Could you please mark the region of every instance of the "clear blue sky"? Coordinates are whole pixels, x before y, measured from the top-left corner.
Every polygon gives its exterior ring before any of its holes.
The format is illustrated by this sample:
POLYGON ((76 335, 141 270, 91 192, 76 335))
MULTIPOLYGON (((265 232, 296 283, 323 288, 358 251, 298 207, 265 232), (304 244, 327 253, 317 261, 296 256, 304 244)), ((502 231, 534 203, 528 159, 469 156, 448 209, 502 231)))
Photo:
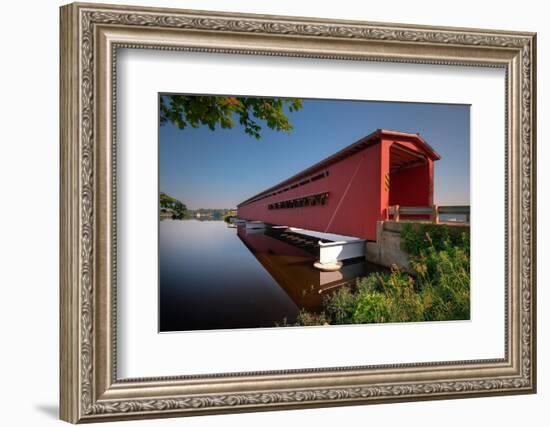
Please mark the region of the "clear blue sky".
POLYGON ((470 172, 470 107, 465 105, 431 104, 359 101, 320 100, 304 100, 303 110, 288 114, 294 129, 290 134, 270 130, 266 125, 262 125, 262 137, 259 141, 245 134, 238 122, 233 129, 217 129, 213 132, 205 126, 195 129, 189 127, 181 131, 170 123, 159 127, 159 145, 160 191, 165 192, 185 203, 190 209, 207 208, 234 208, 238 203, 317 162, 379 128, 415 133, 419 133, 442 157, 435 165, 435 203, 442 205, 459 204, 469 204, 470 172))

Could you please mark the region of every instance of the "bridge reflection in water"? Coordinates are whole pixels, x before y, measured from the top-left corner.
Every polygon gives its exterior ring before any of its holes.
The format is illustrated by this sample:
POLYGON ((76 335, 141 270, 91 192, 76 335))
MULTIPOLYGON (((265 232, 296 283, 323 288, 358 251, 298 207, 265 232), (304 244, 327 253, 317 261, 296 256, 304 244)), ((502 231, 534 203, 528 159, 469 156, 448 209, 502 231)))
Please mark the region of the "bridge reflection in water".
POLYGON ((159 224, 159 331, 164 332, 272 327, 286 322, 294 323, 301 308, 317 313, 322 307, 322 296, 345 283, 354 282, 355 277, 368 273, 373 267, 362 259, 357 262, 346 261, 341 271, 330 273, 321 272, 312 266, 316 258, 317 240, 280 229, 248 230, 244 228, 230 228, 224 221, 166 220, 159 224))
POLYGON ((370 273, 383 270, 379 266, 366 262, 364 258, 353 259, 345 261, 343 267, 337 271, 327 272, 321 271, 313 267, 313 263, 319 258, 318 238, 311 237, 293 232, 284 227, 278 228, 247 229, 244 225, 239 225, 237 229, 237 235, 256 258, 299 308, 312 312, 321 312, 323 295, 344 285, 354 284, 357 277, 364 276, 370 273))

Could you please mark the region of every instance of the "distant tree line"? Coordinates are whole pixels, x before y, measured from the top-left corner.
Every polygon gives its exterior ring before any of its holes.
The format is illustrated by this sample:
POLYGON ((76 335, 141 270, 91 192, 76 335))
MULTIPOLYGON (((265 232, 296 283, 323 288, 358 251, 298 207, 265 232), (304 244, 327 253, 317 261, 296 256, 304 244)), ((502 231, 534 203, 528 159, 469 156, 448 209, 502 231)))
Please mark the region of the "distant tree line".
POLYGON ((163 192, 160 192, 160 212, 162 217, 169 217, 173 219, 184 219, 188 213, 187 206, 180 201, 170 196, 163 192))
POLYGON ((226 220, 227 217, 232 215, 233 210, 224 208, 201 208, 191 211, 193 215, 192 216, 193 218, 206 221, 211 220, 217 221, 220 220, 226 220))
POLYGON ((228 221, 228 217, 235 215, 235 210, 224 208, 201 208, 193 210, 187 208, 185 204, 173 197, 161 191, 160 196, 160 217, 167 220, 167 218, 180 220, 187 219, 196 219, 205 221, 212 220, 224 220, 228 221))

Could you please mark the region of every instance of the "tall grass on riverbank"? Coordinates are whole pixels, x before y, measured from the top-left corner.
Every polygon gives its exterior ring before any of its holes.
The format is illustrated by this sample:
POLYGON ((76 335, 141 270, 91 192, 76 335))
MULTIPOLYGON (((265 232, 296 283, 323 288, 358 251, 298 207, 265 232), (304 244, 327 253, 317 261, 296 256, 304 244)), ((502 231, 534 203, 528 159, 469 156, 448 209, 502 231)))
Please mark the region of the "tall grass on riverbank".
POLYGON ((342 287, 323 299, 323 310, 319 315, 303 311, 299 313, 296 324, 302 326, 330 324, 348 324, 458 320, 465 320, 470 318, 470 247, 469 234, 448 226, 420 225, 405 225, 402 231, 402 249, 410 255, 411 275, 395 267, 388 273, 374 273, 357 280, 356 287, 342 287))

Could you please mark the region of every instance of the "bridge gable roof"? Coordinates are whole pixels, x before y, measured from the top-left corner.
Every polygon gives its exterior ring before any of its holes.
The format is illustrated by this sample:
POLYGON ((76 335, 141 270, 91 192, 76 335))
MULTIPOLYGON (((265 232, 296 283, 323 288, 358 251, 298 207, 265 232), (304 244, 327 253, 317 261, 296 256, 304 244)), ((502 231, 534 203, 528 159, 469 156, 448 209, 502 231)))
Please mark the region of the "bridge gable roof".
POLYGON ((442 157, 418 134, 408 133, 384 129, 378 129, 346 147, 341 150, 277 184, 245 200, 237 205, 239 207, 247 204, 269 193, 291 184, 297 181, 314 174, 319 171, 326 168, 335 163, 353 155, 362 150, 379 143, 382 139, 397 140, 394 142, 405 141, 413 143, 416 147, 432 160, 438 160, 442 157))

